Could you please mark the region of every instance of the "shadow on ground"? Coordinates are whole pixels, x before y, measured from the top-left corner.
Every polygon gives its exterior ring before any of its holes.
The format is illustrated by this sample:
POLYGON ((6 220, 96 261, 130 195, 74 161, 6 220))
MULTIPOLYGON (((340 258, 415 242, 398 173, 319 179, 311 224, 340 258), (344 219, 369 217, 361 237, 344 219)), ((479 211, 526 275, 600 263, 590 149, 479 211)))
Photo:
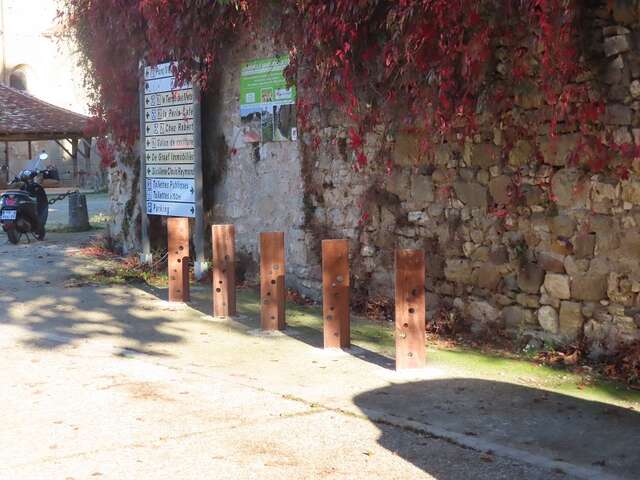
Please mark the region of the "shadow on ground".
POLYGON ((425 432, 434 427, 458 434, 471 443, 477 441, 491 451, 491 444, 509 447, 553 460, 581 466, 621 478, 640 479, 640 414, 623 408, 508 383, 465 378, 454 378, 423 381, 393 385, 363 393, 355 397, 354 402, 381 430, 379 443, 440 480, 452 479, 450 466, 439 466, 429 453, 419 450, 420 428, 407 427, 404 435, 398 435, 398 429, 384 419, 392 417, 410 421, 411 425, 426 425, 425 432))
MULTIPOLYGON (((323 349, 322 313, 320 307, 304 307, 288 302, 286 306, 287 318, 287 327, 283 333, 291 338, 302 342, 314 348, 323 349)), ((238 316, 233 319, 244 328, 245 333, 254 332, 260 329, 260 315, 259 294, 248 288, 238 290, 237 300, 238 316)), ((362 360, 386 369, 395 369, 394 360, 364 347, 353 342, 355 346, 345 351, 362 360)), ((204 315, 212 315, 210 286, 199 286, 193 289, 189 306, 199 311, 204 315)), ((166 297, 166 292, 161 289, 152 289, 153 293, 160 297, 166 297)))
POLYGON ((166 304, 153 304, 154 298, 144 298, 127 286, 115 287, 78 284, 70 279, 93 262, 86 258, 70 255, 69 250, 77 246, 86 234, 74 236, 55 234, 43 242, 15 245, 0 245, 0 323, 18 326, 33 333, 24 342, 28 346, 51 349, 98 336, 114 337, 124 340, 128 351, 160 356, 171 355, 166 346, 182 341, 179 323, 173 321, 171 311, 176 307, 166 304))

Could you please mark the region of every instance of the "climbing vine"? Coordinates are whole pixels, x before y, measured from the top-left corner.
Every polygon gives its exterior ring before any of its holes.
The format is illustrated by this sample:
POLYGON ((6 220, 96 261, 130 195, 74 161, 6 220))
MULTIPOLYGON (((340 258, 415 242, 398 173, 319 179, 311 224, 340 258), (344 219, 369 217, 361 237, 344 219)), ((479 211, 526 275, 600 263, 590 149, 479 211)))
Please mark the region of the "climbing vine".
POLYGON ((604 105, 590 83, 580 79, 588 69, 588 60, 579 48, 581 14, 589 2, 574 0, 305 0, 101 0, 62 0, 60 18, 66 33, 79 45, 97 124, 103 133, 109 132, 122 145, 133 145, 137 136, 137 97, 139 60, 144 59, 151 64, 171 58, 181 61, 180 80, 193 76, 205 87, 216 72, 218 61, 240 32, 253 32, 264 10, 275 7, 279 13, 278 40, 290 51, 291 63, 286 73, 291 82, 297 82, 301 91, 298 112, 302 129, 315 136, 311 117, 316 106, 341 110, 348 121, 348 143, 354 155, 356 168, 363 168, 371 160, 366 153, 365 134, 378 128, 392 139, 392 133, 403 130, 419 134, 426 155, 434 143, 454 142, 488 134, 498 124, 504 153, 509 151, 523 137, 537 134, 530 125, 546 125, 553 136, 559 129, 581 133, 573 159, 581 154, 595 171, 607 165, 613 154, 637 155, 634 148, 609 149, 597 130, 604 105))

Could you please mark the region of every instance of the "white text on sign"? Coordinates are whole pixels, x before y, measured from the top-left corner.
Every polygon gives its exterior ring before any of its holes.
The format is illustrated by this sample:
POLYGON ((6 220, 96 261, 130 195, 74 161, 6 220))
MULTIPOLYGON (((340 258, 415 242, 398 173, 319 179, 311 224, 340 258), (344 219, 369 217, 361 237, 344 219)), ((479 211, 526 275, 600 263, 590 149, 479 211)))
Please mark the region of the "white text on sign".
POLYGON ((148 178, 146 184, 147 196, 147 200, 159 201, 182 202, 195 202, 195 182, 191 179, 168 179, 148 178))

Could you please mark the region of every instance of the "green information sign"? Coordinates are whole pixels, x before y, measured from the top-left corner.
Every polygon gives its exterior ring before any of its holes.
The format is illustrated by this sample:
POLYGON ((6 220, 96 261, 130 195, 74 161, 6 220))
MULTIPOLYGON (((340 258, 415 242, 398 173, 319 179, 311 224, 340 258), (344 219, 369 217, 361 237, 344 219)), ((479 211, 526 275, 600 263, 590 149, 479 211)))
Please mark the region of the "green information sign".
POLYGON ((242 122, 248 127, 250 140, 263 142, 276 141, 297 140, 296 115, 295 107, 296 99, 296 86, 287 86, 283 71, 290 64, 287 56, 266 59, 255 60, 242 65, 240 79, 240 111, 242 122))

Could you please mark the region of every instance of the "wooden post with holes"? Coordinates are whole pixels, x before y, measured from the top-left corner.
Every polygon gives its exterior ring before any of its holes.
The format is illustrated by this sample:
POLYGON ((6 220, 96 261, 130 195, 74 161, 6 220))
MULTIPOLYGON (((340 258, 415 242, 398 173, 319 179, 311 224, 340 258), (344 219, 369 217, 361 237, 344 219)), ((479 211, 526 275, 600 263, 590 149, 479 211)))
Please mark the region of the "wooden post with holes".
POLYGON ((396 358, 396 370, 419 368, 424 368, 426 359, 425 334, 425 256, 423 250, 396 250, 395 255, 395 318, 396 358))
POLYGON ((225 317, 236 315, 235 262, 235 230, 234 225, 212 225, 212 232, 213 264, 213 312, 214 316, 225 317))
POLYGON ((322 247, 323 308, 324 328, 324 348, 350 348, 350 308, 348 240, 322 240, 322 247))
POLYGON ((283 330, 285 326, 285 265, 284 232, 267 232, 260 234, 260 270, 261 292, 261 329, 266 330, 283 330))
POLYGON ((168 239, 169 300, 171 302, 188 302, 190 295, 189 288, 189 218, 168 217, 167 219, 168 239))

